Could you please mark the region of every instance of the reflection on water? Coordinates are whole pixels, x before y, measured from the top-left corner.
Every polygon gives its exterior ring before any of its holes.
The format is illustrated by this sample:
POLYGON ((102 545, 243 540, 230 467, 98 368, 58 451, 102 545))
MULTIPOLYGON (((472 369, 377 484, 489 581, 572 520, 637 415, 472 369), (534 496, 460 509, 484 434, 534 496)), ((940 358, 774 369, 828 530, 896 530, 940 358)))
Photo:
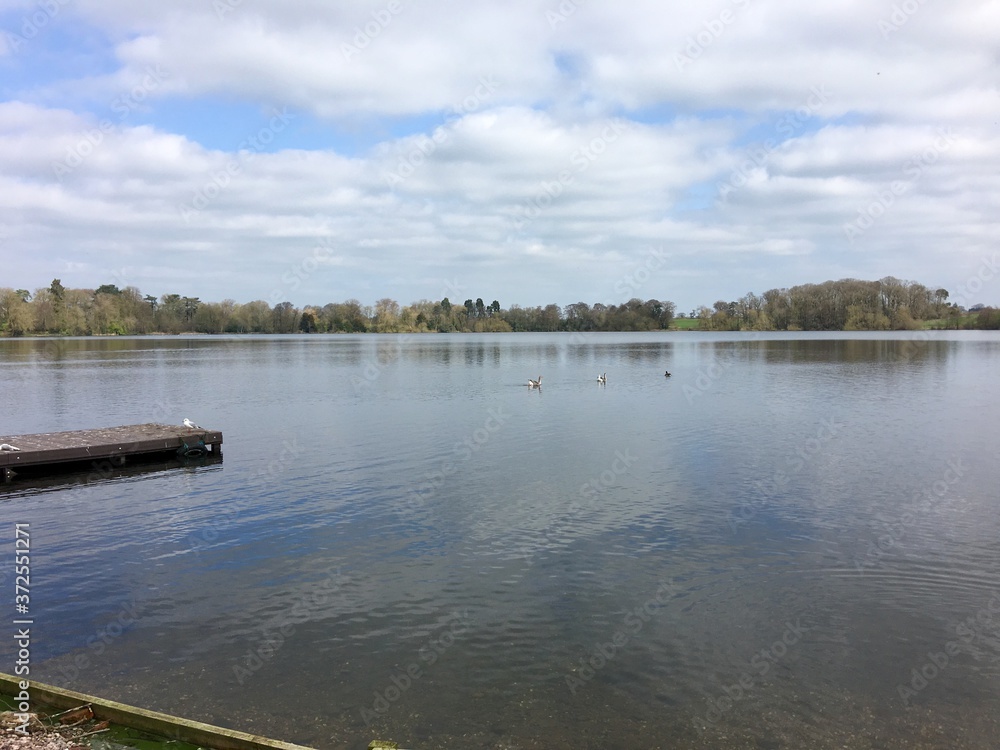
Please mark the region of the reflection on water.
POLYGON ((344 336, 0 341, 0 393, 7 398, 0 434, 190 419, 226 434, 226 464, 100 479, 85 499, 71 487, 20 485, 0 494, 5 519, 32 522, 38 580, 32 599, 45 624, 32 656, 38 679, 204 720, 324 747, 362 748, 375 736, 413 747, 872 747, 996 747, 1000 673, 998 410, 993 394, 1000 339, 990 334, 680 334, 344 336), (541 391, 524 386, 542 373, 541 391))

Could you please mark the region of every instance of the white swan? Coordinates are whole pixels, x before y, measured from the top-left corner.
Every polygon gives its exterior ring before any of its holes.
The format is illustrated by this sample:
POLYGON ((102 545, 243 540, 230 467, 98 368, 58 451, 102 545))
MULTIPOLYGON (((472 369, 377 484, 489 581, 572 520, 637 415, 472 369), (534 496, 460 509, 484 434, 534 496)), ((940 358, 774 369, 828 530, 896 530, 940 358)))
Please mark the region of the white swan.
POLYGON ((528 388, 540 388, 541 384, 542 377, 543 376, 539 375, 537 380, 529 379, 528 384, 528 388))
POLYGON ((195 423, 193 423, 190 419, 186 418, 183 421, 183 425, 190 429, 203 429, 195 423))

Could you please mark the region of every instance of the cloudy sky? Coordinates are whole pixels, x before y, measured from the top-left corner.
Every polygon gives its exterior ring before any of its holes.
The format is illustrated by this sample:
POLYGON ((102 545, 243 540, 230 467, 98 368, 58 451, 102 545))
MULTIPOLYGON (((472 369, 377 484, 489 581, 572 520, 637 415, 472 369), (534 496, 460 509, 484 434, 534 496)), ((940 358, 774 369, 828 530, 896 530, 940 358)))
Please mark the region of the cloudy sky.
POLYGON ((0 0, 0 286, 36 289, 58 276, 66 286, 135 285, 145 293, 308 303, 481 297, 509 304, 619 303, 633 297, 673 300, 679 311, 776 287, 850 277, 873 279, 889 275, 947 288, 961 303, 1000 303, 1000 95, 1000 5, 986 0, 711 0, 707 2, 632 0, 381 1, 273 0, 0 0))

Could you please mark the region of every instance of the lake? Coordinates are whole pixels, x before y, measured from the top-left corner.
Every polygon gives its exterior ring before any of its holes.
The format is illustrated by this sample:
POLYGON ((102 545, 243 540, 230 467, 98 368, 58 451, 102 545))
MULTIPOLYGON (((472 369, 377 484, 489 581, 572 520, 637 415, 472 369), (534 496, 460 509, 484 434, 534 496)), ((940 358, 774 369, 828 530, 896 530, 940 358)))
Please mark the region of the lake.
MULTIPOLYGON (((1000 710, 1000 337, 995 332, 718 334, 674 333, 102 338, 0 341, 1 435, 189 419, 225 434, 224 461, 115 472, 106 468, 0 488, 3 529, 30 522, 32 533, 32 678, 157 710, 322 748, 363 748, 376 737, 411 748, 686 748, 997 747, 1000 710)), ((12 672, 15 652, 10 637, 0 639, 1 671, 12 672)), ((13 588, 13 554, 0 565, 0 581, 13 588)))

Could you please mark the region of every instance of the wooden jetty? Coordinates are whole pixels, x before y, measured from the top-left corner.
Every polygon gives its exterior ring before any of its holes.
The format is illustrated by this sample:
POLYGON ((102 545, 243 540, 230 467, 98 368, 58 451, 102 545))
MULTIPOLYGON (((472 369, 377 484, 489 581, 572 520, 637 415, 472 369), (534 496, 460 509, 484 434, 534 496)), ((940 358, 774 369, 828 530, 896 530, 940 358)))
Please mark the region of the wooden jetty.
POLYGON ((91 708, 95 719, 109 721, 121 726, 214 750, 312 750, 303 746, 223 728, 162 713, 152 711, 48 685, 31 680, 26 692, 20 683, 25 679, 0 672, 0 693, 16 698, 24 690, 30 697, 29 707, 32 712, 37 705, 63 710, 87 706, 91 708))
POLYGON ((0 450, 0 469, 3 481, 10 481, 17 473, 30 470, 36 473, 41 470, 71 468, 79 463, 110 462, 109 466, 121 466, 130 458, 151 458, 159 455, 170 454, 188 458, 213 454, 221 456, 222 432, 187 427, 150 423, 97 429, 0 437, 0 446, 13 446, 20 450, 0 450))

